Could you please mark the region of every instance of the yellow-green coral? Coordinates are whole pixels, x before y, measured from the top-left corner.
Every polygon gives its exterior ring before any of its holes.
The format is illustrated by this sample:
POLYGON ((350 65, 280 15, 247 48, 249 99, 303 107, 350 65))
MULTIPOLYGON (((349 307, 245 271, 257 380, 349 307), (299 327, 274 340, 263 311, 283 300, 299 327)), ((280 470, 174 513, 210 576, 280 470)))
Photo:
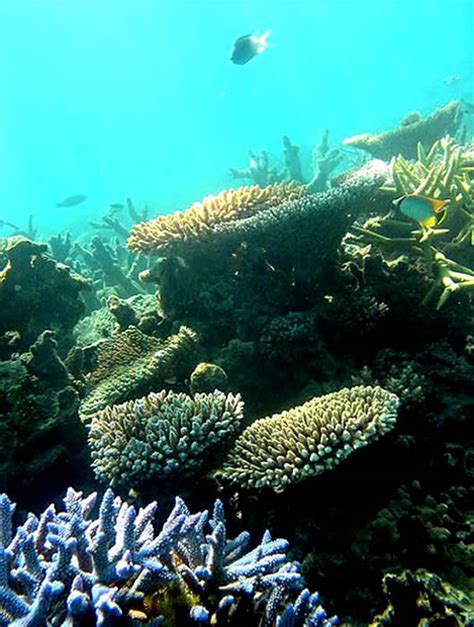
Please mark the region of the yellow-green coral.
POLYGON ((422 257, 438 281, 426 296, 426 300, 430 298, 440 284, 442 292, 438 299, 438 308, 442 306, 450 294, 457 291, 474 288, 473 248, 474 240, 474 169, 473 146, 459 146, 451 137, 447 136, 434 142, 427 152, 420 142, 417 148, 417 159, 409 162, 400 154, 392 160, 390 166, 392 182, 382 187, 383 191, 400 196, 411 194, 416 194, 448 201, 445 213, 435 228, 427 228, 410 229, 415 223, 406 219, 405 223, 398 221, 382 220, 375 231, 367 224, 363 227, 354 227, 354 232, 379 245, 388 249, 408 252, 422 257))
POLYGON ((88 393, 81 403, 80 412, 83 420, 88 420, 91 414, 111 404, 126 400, 138 394, 164 384, 169 379, 174 377, 182 371, 189 375, 196 363, 195 352, 197 345, 197 334, 189 328, 182 326, 178 333, 162 340, 144 334, 138 328, 131 326, 123 332, 119 333, 104 341, 98 351, 95 368, 87 377, 88 393))
POLYGON ((258 420, 245 429, 232 448, 219 474, 246 488, 263 488, 270 487, 277 492, 282 491, 290 484, 333 468, 355 450, 375 440, 392 429, 395 423, 398 404, 397 396, 379 387, 357 386, 314 398, 302 405, 276 415, 258 420))
POLYGON ((243 417, 243 405, 239 395, 228 394, 218 391, 208 394, 195 394, 192 398, 186 394, 163 390, 138 399, 107 407, 95 413, 89 424, 89 443, 93 462, 92 466, 98 479, 108 482, 112 485, 120 484, 130 486, 137 485, 149 478, 167 476, 177 471, 181 472, 193 470, 201 465, 203 453, 215 444, 222 443, 227 437, 236 433, 243 417))
POLYGON ((134 226, 128 241, 128 246, 131 250, 143 252, 154 255, 164 255, 170 252, 174 252, 179 246, 198 238, 219 224, 229 222, 237 218, 243 218, 252 215, 256 210, 261 211, 280 204, 285 201, 298 199, 307 193, 305 187, 292 182, 290 183, 280 183, 261 188, 256 185, 248 186, 243 186, 237 189, 224 190, 215 196, 208 196, 201 202, 196 202, 188 209, 184 211, 178 211, 170 215, 164 215, 152 220, 134 226))

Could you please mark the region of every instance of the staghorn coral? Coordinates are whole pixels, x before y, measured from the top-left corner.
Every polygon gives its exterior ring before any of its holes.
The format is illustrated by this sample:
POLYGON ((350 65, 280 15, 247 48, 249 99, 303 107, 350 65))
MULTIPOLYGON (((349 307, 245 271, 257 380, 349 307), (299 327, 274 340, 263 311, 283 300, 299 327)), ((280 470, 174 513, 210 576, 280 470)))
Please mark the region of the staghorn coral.
POLYGON ((86 310, 80 293, 89 287, 88 282, 65 265, 57 263, 46 254, 47 247, 22 238, 8 238, 1 252, 0 259, 0 308, 2 313, 0 321, 0 335, 10 332, 18 332, 19 336, 16 348, 20 351, 25 351, 37 338, 40 333, 47 329, 56 332, 60 353, 63 354, 72 344, 72 329, 86 310))
POLYGON ((157 534, 152 524, 158 506, 155 501, 138 510, 107 490, 101 499, 98 516, 91 515, 97 499, 96 492, 85 497, 69 487, 60 512, 51 503, 39 517, 30 513, 24 523, 15 529, 12 523, 16 505, 3 493, 0 500, 0 626, 15 625, 134 625, 139 624, 189 627, 196 624, 266 626, 277 624, 283 627, 328 627, 337 624, 337 617, 329 618, 319 602, 317 593, 311 594, 304 586, 299 563, 287 560, 288 541, 273 538, 268 530, 255 548, 250 549, 250 535, 246 530, 233 539, 228 538, 223 503, 216 499, 212 514, 207 511, 191 514, 183 500, 177 497, 174 508, 157 534))
POLYGON ((417 145, 420 141, 424 146, 429 146, 440 137, 448 133, 453 134, 459 126, 461 119, 459 101, 453 101, 437 109, 423 120, 413 116, 411 123, 407 123, 406 117, 398 128, 375 135, 365 133, 345 139, 343 143, 354 148, 358 148, 369 152, 372 157, 389 161, 394 155, 401 154, 407 158, 415 158, 417 149, 417 145))
POLYGON ((446 210, 439 225, 432 228, 421 227, 413 231, 414 222, 403 216, 394 220, 388 216, 378 221, 369 221, 362 226, 353 226, 354 233, 390 252, 405 252, 424 261, 428 271, 435 279, 425 297, 425 301, 430 300, 441 286, 442 291, 438 298, 437 308, 441 308, 451 294, 469 291, 474 288, 474 257, 472 243, 474 223, 474 184, 471 149, 456 144, 449 136, 436 141, 426 153, 422 145, 418 144, 418 160, 409 163, 400 155, 391 161, 392 185, 384 185, 383 191, 393 194, 419 194, 448 201, 446 210))
POLYGON ((192 397, 184 394, 164 390, 158 393, 151 393, 147 396, 118 405, 108 406, 92 415, 88 439, 93 461, 92 467, 98 479, 108 482, 112 485, 137 485, 150 478, 163 477, 179 472, 193 471, 201 465, 204 452, 237 432, 243 416, 243 405, 239 395, 225 394, 216 390, 209 394, 196 394, 192 397))
POLYGON ((245 429, 232 448, 219 474, 246 488, 259 488, 270 487, 277 492, 282 491, 290 484, 321 473, 336 466, 353 451, 380 437, 392 429, 395 423, 398 400, 395 395, 379 387, 357 386, 314 398, 302 405, 276 415, 258 420, 245 429))
POLYGON ((130 326, 126 330, 103 341, 98 347, 95 366, 86 376, 88 391, 80 406, 81 417, 85 421, 93 413, 111 404, 124 401, 140 394, 145 393, 171 379, 184 378, 189 375, 196 363, 197 334, 187 327, 181 327, 177 334, 169 336, 165 341, 142 333, 137 327, 130 326))
POLYGON ((133 227, 128 243, 130 250, 145 252, 152 255, 169 255, 178 251, 185 245, 189 246, 193 242, 213 229, 218 225, 250 216, 259 211, 263 211, 280 204, 284 201, 300 198, 306 194, 305 188, 293 183, 279 183, 274 185, 269 185, 262 189, 256 185, 241 187, 220 192, 217 196, 208 196, 201 202, 197 202, 185 211, 178 211, 171 215, 160 216, 152 221, 141 223, 133 227))

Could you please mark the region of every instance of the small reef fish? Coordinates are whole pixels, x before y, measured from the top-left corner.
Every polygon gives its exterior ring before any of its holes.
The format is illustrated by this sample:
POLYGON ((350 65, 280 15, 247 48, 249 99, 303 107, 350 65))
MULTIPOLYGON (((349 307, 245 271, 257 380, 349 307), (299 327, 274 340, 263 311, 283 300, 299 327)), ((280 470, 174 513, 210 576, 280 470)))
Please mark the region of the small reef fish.
POLYGON ((112 203, 108 205, 108 206, 113 209, 123 209, 125 205, 121 203, 112 203))
POLYGON ((393 201, 393 203, 399 210, 402 214, 415 220, 426 228, 431 228, 437 223, 437 215, 442 212, 448 201, 436 199, 421 195, 415 193, 403 196, 393 201))
POLYGON ((265 50, 268 45, 266 40, 272 31, 268 30, 263 35, 253 34, 255 35, 250 34, 239 37, 235 42, 231 58, 232 62, 238 65, 243 65, 265 50))
POLYGON ((74 195, 66 198, 64 199, 60 202, 55 205, 57 208, 64 207, 71 207, 79 204, 83 202, 87 199, 87 196, 79 194, 78 195, 74 195))

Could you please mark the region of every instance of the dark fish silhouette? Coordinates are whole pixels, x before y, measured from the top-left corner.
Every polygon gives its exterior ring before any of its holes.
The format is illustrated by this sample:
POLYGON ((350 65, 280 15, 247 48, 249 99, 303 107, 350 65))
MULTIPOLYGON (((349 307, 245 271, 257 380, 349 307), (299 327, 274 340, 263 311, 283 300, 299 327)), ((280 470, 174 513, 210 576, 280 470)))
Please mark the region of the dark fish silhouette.
POLYGON ((87 196, 79 194, 78 195, 74 195, 66 198, 61 201, 62 202, 56 203, 56 205, 55 206, 59 208, 64 207, 71 207, 79 204, 83 202, 87 199, 87 196))
POLYGON ((108 206, 113 209, 120 209, 124 208, 125 205, 121 203, 112 203, 108 205, 108 206))
POLYGON ((257 55, 264 51, 268 45, 266 40, 272 31, 268 30, 261 36, 249 34, 238 38, 235 43, 231 58, 231 61, 236 64, 241 65, 245 64, 257 55))

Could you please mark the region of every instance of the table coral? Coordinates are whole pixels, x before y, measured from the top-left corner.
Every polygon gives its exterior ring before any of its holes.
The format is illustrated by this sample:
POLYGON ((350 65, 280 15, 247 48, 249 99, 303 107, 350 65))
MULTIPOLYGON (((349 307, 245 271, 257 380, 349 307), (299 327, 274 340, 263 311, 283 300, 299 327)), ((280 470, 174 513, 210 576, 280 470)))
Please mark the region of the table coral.
POLYGON ((219 474, 246 488, 259 488, 270 487, 277 492, 281 492, 290 484, 333 468, 355 450, 377 439, 392 429, 395 425, 398 399, 395 395, 379 387, 357 386, 314 398, 302 405, 272 416, 257 420, 248 427, 236 441, 219 474))
POLYGON ((407 158, 414 158, 416 154, 418 141, 426 147, 430 146, 434 141, 446 134, 455 132, 461 121, 459 101, 453 101, 437 109, 431 114, 425 118, 413 117, 409 124, 406 117, 398 128, 375 135, 366 133, 358 135, 345 139, 343 143, 354 148, 359 148, 368 152, 372 157, 389 161, 394 155, 401 154, 407 158))
POLYGON ((169 336, 165 341, 142 333, 137 327, 131 326, 125 330, 103 341, 99 346, 94 369, 85 377, 89 391, 81 403, 80 409, 83 420, 87 420, 91 414, 111 404, 124 401, 163 384, 167 379, 189 375, 197 361, 196 355, 197 341, 197 333, 186 327, 181 327, 177 334, 169 336))
POLYGON ((164 255, 172 253, 200 238, 220 224, 229 222, 252 215, 259 211, 264 211, 285 201, 303 197, 306 193, 305 187, 293 183, 280 183, 261 188, 255 185, 222 191, 217 196, 208 196, 201 202, 197 202, 185 211, 179 211, 169 215, 161 216, 151 221, 142 223, 134 226, 127 244, 131 250, 143 252, 154 255, 164 255))
POLYGON ((13 523, 15 505, 4 493, 0 498, 0 625, 115 625, 132 624, 192 626, 196 624, 266 626, 277 624, 283 627, 329 627, 338 623, 336 617, 329 618, 319 602, 317 593, 311 594, 304 586, 299 563, 287 560, 288 541, 280 538, 273 539, 267 530, 260 543, 252 550, 249 532, 244 531, 234 538, 228 538, 223 503, 217 499, 211 515, 207 510, 192 515, 183 500, 178 497, 172 511, 157 533, 152 525, 158 505, 153 502, 138 510, 114 495, 109 488, 102 497, 97 517, 92 514, 97 498, 96 492, 86 497, 71 488, 67 491, 62 510, 57 512, 53 503, 38 517, 31 512, 24 523, 15 529, 13 523))
POLYGON ((203 454, 218 443, 222 444, 229 436, 235 435, 239 428, 243 417, 243 404, 239 396, 216 391, 210 394, 198 393, 191 397, 183 393, 175 393, 164 390, 158 393, 151 393, 147 396, 118 405, 108 406, 94 414, 89 425, 89 443, 93 461, 92 465, 97 478, 113 485, 135 486, 152 477, 162 477, 178 472, 193 471, 202 464, 203 454))

